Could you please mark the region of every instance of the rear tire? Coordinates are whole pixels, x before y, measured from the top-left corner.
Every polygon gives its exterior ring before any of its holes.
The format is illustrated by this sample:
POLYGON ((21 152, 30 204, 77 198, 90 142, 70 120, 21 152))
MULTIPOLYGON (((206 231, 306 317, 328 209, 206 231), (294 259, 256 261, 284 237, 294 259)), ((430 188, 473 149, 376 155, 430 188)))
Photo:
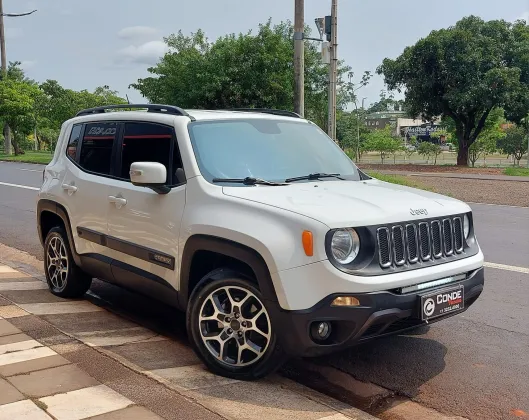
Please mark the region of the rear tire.
POLYGON ((266 376, 279 368, 287 358, 278 343, 276 334, 260 291, 241 274, 227 270, 215 270, 204 277, 191 297, 187 312, 187 329, 192 346, 199 357, 214 374, 239 380, 256 380, 266 376), (225 273, 225 278, 219 278, 219 273, 225 273))
POLYGON ((60 227, 54 227, 47 234, 44 246, 44 266, 47 283, 50 290, 54 295, 64 298, 79 298, 83 296, 91 286, 92 278, 81 270, 74 262, 69 242, 64 228, 60 227))

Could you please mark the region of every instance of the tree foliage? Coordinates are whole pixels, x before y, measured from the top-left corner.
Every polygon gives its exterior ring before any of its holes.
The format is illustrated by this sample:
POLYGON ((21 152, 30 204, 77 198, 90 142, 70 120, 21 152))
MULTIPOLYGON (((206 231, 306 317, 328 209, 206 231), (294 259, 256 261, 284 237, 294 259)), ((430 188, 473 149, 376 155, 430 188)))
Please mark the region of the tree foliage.
POLYGON ((406 104, 410 113, 431 120, 437 116, 448 116, 454 121, 456 137, 459 144, 458 165, 467 165, 469 148, 476 141, 483 130, 488 116, 494 108, 503 107, 510 120, 518 122, 529 113, 529 28, 523 20, 513 24, 502 20, 484 21, 474 15, 461 20, 454 26, 447 29, 432 31, 430 35, 404 50, 403 54, 394 60, 386 59, 377 71, 384 75, 385 81, 391 90, 406 90, 406 104))
POLYGON ((350 151, 355 159, 356 158, 357 146, 361 154, 363 150, 362 146, 370 132, 364 121, 365 110, 359 110, 358 116, 356 111, 350 112, 342 112, 338 114, 337 125, 337 135, 338 143, 342 149, 350 151))
POLYGON ((425 141, 420 143, 417 149, 417 153, 422 156, 426 157, 428 163, 430 159, 434 159, 433 163, 435 166, 438 156, 443 152, 439 144, 435 144, 430 142, 425 141))
POLYGON ((365 143, 363 145, 364 150, 369 151, 374 151, 379 153, 381 158, 383 164, 385 160, 389 155, 395 155, 398 151, 402 150, 402 144, 400 139, 394 137, 391 131, 391 127, 387 127, 383 129, 370 131, 367 135, 365 143))
MULTIPOLYGON (((150 76, 139 80, 131 86, 138 90, 150 101, 176 105, 186 108, 213 109, 247 108, 278 108, 288 110, 293 110, 294 87, 293 46, 293 26, 289 21, 274 25, 270 22, 260 25, 256 33, 233 34, 222 37, 213 42, 209 41, 201 30, 186 37, 181 31, 164 39, 170 51, 153 67, 149 68, 150 76)), ((321 62, 320 45, 306 41, 305 60, 305 102, 306 116, 325 128, 327 119, 327 93, 328 67, 321 62)), ((338 103, 342 105, 349 100, 350 94, 343 79, 350 69, 341 63, 339 67, 338 103)))
POLYGON ((400 110, 401 107, 403 111, 406 110, 405 101, 403 100, 395 100, 394 95, 383 90, 380 93, 380 97, 378 101, 372 104, 368 109, 368 113, 381 112, 385 112, 389 110, 387 109, 392 107, 396 110, 400 110))
POLYGON ((93 93, 86 90, 80 92, 63 88, 57 81, 49 80, 39 85, 34 81, 26 77, 18 62, 13 62, 8 66, 7 77, 0 81, 0 120, 4 125, 8 124, 13 133, 13 142, 15 154, 23 153, 23 148, 28 145, 27 136, 36 132, 39 148, 47 147, 51 149, 57 139, 62 123, 75 116, 77 112, 83 109, 112 104, 122 104, 127 102, 116 93, 107 86, 97 87, 93 93))
POLYGON ((506 154, 513 157, 515 162, 513 163, 520 165, 520 161, 524 155, 527 151, 527 140, 528 130, 522 126, 518 126, 516 127, 512 127, 507 129, 503 138, 499 139, 498 143, 498 147, 506 154))

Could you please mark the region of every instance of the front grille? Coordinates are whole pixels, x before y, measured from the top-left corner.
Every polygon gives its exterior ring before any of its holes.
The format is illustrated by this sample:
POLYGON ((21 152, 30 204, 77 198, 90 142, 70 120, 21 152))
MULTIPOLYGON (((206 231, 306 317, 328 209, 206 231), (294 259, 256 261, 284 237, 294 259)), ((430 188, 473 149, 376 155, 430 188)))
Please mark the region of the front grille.
POLYGON ((462 218, 458 216, 440 220, 424 221, 417 223, 397 224, 393 226, 377 228, 377 241, 379 261, 381 267, 385 268, 402 266, 408 264, 414 264, 420 261, 425 262, 443 258, 449 258, 464 251, 464 242, 462 218))

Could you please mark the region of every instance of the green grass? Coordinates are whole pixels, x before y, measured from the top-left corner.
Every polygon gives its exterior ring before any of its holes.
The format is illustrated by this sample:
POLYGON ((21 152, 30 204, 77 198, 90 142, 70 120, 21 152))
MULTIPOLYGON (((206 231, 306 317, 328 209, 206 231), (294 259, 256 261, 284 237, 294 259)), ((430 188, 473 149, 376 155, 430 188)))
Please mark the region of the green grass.
MULTIPOLYGON (((432 192, 436 192, 435 190, 420 183, 414 180, 409 177, 399 175, 385 174, 377 172, 372 171, 368 171, 367 174, 372 177, 377 179, 377 180, 390 183, 404 186, 412 188, 420 189, 432 192)), ((450 194, 444 194, 450 196, 450 194)))
POLYGON ((504 174, 510 176, 529 176, 529 168, 522 168, 516 167, 518 168, 512 167, 508 168, 507 167, 504 171, 504 174))
POLYGON ((0 161, 9 161, 30 163, 41 164, 48 164, 52 160, 53 154, 50 152, 44 152, 26 151, 26 153, 22 155, 14 156, 16 155, 8 155, 0 153, 0 161))

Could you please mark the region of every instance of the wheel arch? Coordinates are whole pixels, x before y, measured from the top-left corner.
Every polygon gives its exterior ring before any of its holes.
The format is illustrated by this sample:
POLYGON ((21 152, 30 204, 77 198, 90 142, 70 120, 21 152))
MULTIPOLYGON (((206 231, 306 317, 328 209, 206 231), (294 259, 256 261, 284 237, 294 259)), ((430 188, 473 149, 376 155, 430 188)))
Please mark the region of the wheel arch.
POLYGON ((234 261, 242 264, 242 273, 248 275, 253 275, 259 288, 265 300, 277 302, 277 297, 268 266, 262 256, 255 250, 245 245, 229 240, 217 237, 199 234, 192 236, 186 242, 182 255, 181 262, 179 299, 181 307, 186 311, 191 294, 194 289, 199 283, 200 279, 193 275, 193 266, 196 259, 202 253, 210 253, 228 258, 234 261), (244 272, 244 265, 252 272, 244 272))
POLYGON ((66 231, 73 259, 77 265, 81 266, 81 260, 75 249, 75 244, 71 228, 70 220, 66 209, 61 205, 51 200, 42 199, 37 202, 37 228, 40 241, 43 246, 47 235, 47 234, 52 227, 57 225, 49 222, 55 220, 60 220, 66 231))

